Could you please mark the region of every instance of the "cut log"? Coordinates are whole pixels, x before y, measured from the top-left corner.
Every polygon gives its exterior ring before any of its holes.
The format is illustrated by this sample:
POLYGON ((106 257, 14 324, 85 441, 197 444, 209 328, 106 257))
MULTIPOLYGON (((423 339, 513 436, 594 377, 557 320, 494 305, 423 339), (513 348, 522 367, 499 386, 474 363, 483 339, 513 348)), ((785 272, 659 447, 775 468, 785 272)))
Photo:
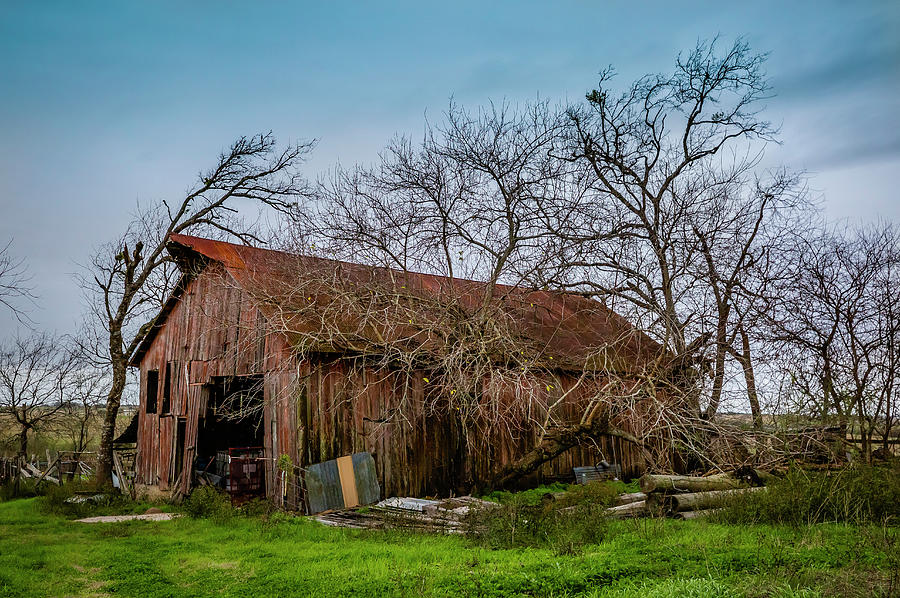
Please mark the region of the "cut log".
POLYGON ((606 509, 606 514, 608 517, 618 519, 643 516, 649 514, 645 501, 637 501, 606 509))
POLYGON ((633 493, 623 494, 619 495, 617 500, 619 505, 625 505, 627 504, 646 500, 647 496, 646 494, 641 492, 633 493))
POLYGON ((699 510, 703 510, 722 506, 725 501, 731 497, 742 494, 762 490, 764 487, 749 488, 704 492, 681 494, 676 494, 665 497, 665 504, 669 512, 678 512, 699 510))
POLYGON ((645 502, 648 511, 651 515, 658 516, 664 515, 667 509, 665 502, 666 495, 659 493, 652 493, 647 495, 645 502))
POLYGON ((646 474, 640 478, 641 491, 648 494, 656 492, 674 493, 681 492, 699 492, 719 490, 735 489, 743 487, 744 483, 726 474, 721 474, 705 477, 699 477, 672 475, 658 475, 646 474))

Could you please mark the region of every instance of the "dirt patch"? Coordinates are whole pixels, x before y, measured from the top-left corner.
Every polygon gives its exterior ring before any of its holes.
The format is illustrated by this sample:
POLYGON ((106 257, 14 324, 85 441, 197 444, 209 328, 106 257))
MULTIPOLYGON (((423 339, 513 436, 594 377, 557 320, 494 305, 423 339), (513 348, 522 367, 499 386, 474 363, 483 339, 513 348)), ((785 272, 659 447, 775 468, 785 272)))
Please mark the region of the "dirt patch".
POLYGON ((144 521, 169 521, 180 515, 172 513, 160 513, 133 515, 105 516, 92 517, 75 520, 76 522, 85 523, 109 523, 131 521, 139 520, 144 521))

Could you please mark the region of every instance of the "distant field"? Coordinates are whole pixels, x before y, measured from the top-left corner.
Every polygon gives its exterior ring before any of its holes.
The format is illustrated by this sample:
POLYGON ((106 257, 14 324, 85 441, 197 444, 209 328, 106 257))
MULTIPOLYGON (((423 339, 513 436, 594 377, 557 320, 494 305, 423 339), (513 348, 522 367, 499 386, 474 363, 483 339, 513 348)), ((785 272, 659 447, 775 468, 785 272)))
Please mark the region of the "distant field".
POLYGON ((394 532, 356 531, 328 528, 306 519, 277 516, 273 522, 255 518, 236 518, 224 523, 184 518, 169 522, 140 522, 86 525, 39 513, 36 498, 0 503, 0 596, 418 596, 632 596, 642 598, 661 596, 883 596, 897 560, 880 528, 834 525, 808 527, 738 526, 650 519, 611 523, 606 539, 574 556, 562 556, 542 549, 492 550, 476 547, 464 538, 394 532))
MULTIPOLYGON (((46 460, 46 454, 48 450, 52 453, 74 449, 73 444, 72 434, 78 434, 74 424, 62 417, 62 421, 29 434, 29 454, 37 455, 41 461, 46 460)), ((6 416, 0 415, 0 456, 14 456, 18 450, 18 426, 6 416)), ((87 450, 92 451, 96 450, 99 440, 103 414, 101 410, 92 421, 88 429, 87 440, 87 450)), ((124 430, 129 423, 137 407, 128 405, 121 408, 117 420, 117 434, 124 430)))

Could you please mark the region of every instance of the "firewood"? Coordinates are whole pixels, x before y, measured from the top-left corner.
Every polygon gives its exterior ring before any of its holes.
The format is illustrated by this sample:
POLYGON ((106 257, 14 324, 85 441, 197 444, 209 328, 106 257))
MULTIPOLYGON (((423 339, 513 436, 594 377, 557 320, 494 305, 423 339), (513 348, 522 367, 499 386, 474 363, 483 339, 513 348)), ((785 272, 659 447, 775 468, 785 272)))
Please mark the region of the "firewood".
POLYGON ((648 510, 645 501, 637 501, 606 509, 606 516, 617 519, 643 516, 648 514, 648 510))
POLYGON ((617 500, 619 505, 623 505, 627 504, 646 500, 647 496, 644 492, 638 492, 636 493, 632 493, 622 494, 618 496, 617 500))
POLYGON ((734 496, 763 489, 763 487, 757 487, 753 488, 749 488, 703 492, 670 495, 665 497, 665 504, 669 512, 678 512, 699 510, 703 510, 716 507, 721 507, 725 501, 734 496))
POLYGON ((674 475, 660 475, 646 474, 640 478, 640 485, 643 492, 648 494, 656 492, 672 493, 677 492, 699 492, 719 490, 736 489, 745 486, 742 482, 726 474, 721 474, 705 477, 698 477, 674 475))

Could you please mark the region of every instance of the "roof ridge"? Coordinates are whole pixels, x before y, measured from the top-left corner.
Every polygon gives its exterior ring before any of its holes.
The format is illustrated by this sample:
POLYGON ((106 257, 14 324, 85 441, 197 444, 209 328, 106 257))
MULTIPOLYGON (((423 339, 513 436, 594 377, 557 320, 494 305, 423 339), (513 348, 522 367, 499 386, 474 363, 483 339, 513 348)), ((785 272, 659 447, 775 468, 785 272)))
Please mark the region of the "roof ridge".
MULTIPOLYGON (((427 277, 443 280, 485 285, 489 284, 487 281, 411 270, 402 270, 388 266, 381 266, 298 253, 283 250, 219 240, 177 233, 173 233, 169 235, 169 240, 189 249, 215 259, 197 248, 196 245, 208 243, 233 247, 241 251, 267 252, 295 258, 309 259, 336 264, 372 269, 378 269, 392 272, 403 275, 411 275, 427 277)), ((494 286, 509 290, 519 290, 527 292, 540 292, 575 297, 592 301, 613 313, 616 313, 603 303, 588 297, 580 293, 558 289, 542 289, 497 282, 494 286)))

